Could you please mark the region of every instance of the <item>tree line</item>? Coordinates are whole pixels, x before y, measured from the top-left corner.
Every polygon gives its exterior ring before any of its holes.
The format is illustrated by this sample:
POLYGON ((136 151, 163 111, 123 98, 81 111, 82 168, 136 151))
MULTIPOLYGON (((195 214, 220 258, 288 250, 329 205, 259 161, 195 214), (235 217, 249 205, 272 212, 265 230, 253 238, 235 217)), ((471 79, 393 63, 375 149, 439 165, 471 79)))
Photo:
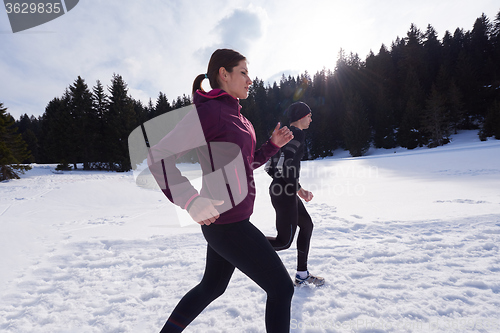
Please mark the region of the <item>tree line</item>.
POLYGON ((49 102, 42 116, 38 118, 24 114, 16 123, 31 152, 31 156, 23 162, 28 163, 59 163, 58 169, 78 168, 80 164, 84 170, 92 170, 127 171, 132 168, 128 152, 128 137, 132 130, 142 123, 159 115, 190 104, 190 98, 186 96, 179 97, 171 104, 165 94, 160 92, 155 104, 150 100, 147 106, 130 96, 128 92, 128 86, 121 75, 114 74, 106 90, 99 80, 91 89, 86 83, 84 79, 79 76, 65 91, 62 97, 56 97, 49 102))
POLYGON ((287 106, 299 99, 310 105, 313 112, 313 121, 307 135, 308 157, 313 159, 332 155, 336 148, 348 149, 352 156, 362 156, 370 146, 389 149, 400 146, 410 149, 423 146, 436 147, 448 143, 451 135, 462 129, 477 129, 481 141, 493 136, 500 140, 500 11, 492 23, 484 14, 476 20, 471 31, 458 28, 452 33, 447 30, 440 41, 434 28, 429 24, 424 32, 412 24, 405 37, 396 39, 389 47, 382 44, 377 54, 371 51, 364 61, 358 55, 341 50, 334 70, 323 69, 311 77, 307 72, 296 77, 282 76, 280 82, 267 87, 262 80, 256 80, 251 87, 250 97, 241 103, 255 127, 261 140, 267 138, 270 127, 277 121, 286 119, 283 113, 287 106))
MULTIPOLYGON (((348 150, 352 156, 362 156, 370 146, 389 149, 400 146, 410 149, 423 146, 436 147, 448 143, 451 135, 461 129, 477 129, 481 141, 493 136, 500 140, 500 11, 492 22, 485 14, 475 20, 472 30, 457 29, 452 33, 447 30, 441 40, 431 24, 424 31, 412 24, 405 37, 397 37, 389 47, 382 44, 377 54, 370 52, 364 61, 357 55, 340 50, 334 70, 324 69, 311 76, 308 72, 295 76, 282 76, 279 82, 267 84, 256 77, 247 99, 241 101, 243 113, 254 125, 259 143, 266 140, 277 121, 286 122, 285 109, 298 99, 309 104, 313 112, 313 121, 307 135, 307 153, 305 158, 312 159, 331 156, 338 147, 348 150)), ((120 75, 114 74, 107 91, 99 80, 91 89, 80 76, 67 88, 63 95, 50 101, 41 117, 24 115, 17 121, 10 120, 9 128, 15 127, 30 152, 10 163, 59 163, 63 166, 82 164, 84 169, 126 171, 131 169, 127 146, 129 133, 140 124, 159 115, 190 104, 191 98, 185 95, 170 102, 161 91, 153 104, 151 98, 147 106, 129 95, 126 82, 120 75)), ((11 160, 1 157, 0 163, 11 160)))

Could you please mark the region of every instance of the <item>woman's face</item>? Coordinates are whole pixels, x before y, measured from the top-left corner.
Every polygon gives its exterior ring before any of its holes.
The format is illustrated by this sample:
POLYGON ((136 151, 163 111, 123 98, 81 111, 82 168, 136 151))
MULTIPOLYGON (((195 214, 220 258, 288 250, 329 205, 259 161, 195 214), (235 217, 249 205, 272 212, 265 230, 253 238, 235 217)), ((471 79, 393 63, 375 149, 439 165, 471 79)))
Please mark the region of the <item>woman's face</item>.
POLYGON ((248 73, 247 63, 244 59, 235 66, 231 72, 224 71, 221 85, 222 89, 235 98, 244 99, 248 97, 249 88, 253 81, 249 78, 248 73))

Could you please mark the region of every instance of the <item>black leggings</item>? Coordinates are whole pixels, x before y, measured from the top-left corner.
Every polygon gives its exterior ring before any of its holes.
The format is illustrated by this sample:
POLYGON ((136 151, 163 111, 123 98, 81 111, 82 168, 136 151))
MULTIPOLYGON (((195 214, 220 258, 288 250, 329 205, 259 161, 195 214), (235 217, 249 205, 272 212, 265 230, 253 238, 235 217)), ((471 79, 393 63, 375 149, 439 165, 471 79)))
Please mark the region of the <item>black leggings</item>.
POLYGON ((281 260, 262 233, 248 220, 222 225, 213 224, 209 226, 202 226, 203 233, 208 243, 205 273, 201 282, 184 296, 173 311, 160 333, 175 332, 181 332, 214 300, 223 294, 236 267, 258 284, 267 294, 266 311, 265 315, 266 331, 270 333, 288 333, 290 325, 290 307, 294 289, 292 281, 281 260))
POLYGON ((297 227, 300 228, 297 239, 297 271, 307 271, 307 263, 311 237, 313 230, 313 224, 311 218, 299 197, 294 193, 287 193, 287 190, 281 182, 274 180, 270 187, 270 193, 272 204, 276 212, 276 221, 277 237, 267 237, 270 243, 276 251, 287 249, 291 246, 297 227))

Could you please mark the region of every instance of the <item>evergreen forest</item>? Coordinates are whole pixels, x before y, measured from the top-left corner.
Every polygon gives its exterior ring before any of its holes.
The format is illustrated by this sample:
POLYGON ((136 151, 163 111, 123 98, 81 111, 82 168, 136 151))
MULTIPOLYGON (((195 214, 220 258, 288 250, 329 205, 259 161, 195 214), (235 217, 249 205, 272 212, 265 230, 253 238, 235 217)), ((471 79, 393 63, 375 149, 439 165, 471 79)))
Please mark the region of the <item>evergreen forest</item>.
MULTIPOLYGON (((431 148, 447 144, 451 135, 462 129, 475 129, 482 141, 492 137, 500 140, 500 10, 493 21, 484 15, 476 19, 471 30, 457 28, 454 32, 446 31, 441 40, 430 23, 423 31, 412 23, 405 37, 398 37, 389 45, 382 45, 376 53, 370 52, 363 61, 359 55, 340 50, 335 69, 324 69, 312 75, 306 72, 296 76, 282 76, 279 82, 267 83, 255 77, 248 99, 240 101, 242 112, 254 125, 259 145, 265 141, 278 121, 286 124, 285 110, 292 103, 299 100, 309 104, 313 113, 313 121, 307 133, 307 160, 331 156, 336 149, 341 148, 349 151, 352 156, 363 156, 370 146, 389 149, 399 147, 411 149, 424 146, 431 148)), ((114 74, 107 88, 99 81, 91 88, 80 75, 61 95, 49 101, 42 116, 37 118, 26 114, 15 121, 7 112, 8 106, 0 105, 0 180, 7 179, 24 170, 22 164, 35 163, 58 163, 60 168, 76 168, 81 164, 85 170, 95 169, 126 172, 132 168, 128 154, 128 135, 140 124, 157 116, 191 103, 191 96, 184 95, 171 101, 161 92, 146 105, 130 96, 126 82, 120 75, 114 74)))

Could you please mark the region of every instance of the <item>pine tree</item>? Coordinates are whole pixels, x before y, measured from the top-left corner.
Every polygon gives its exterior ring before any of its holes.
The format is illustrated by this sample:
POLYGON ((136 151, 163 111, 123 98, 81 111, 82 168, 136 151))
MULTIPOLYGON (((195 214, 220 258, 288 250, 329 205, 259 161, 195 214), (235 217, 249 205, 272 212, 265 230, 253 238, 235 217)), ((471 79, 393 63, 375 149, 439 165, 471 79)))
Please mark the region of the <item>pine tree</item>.
POLYGON ((463 48, 458 55, 457 63, 454 75, 455 79, 460 91, 464 93, 464 109, 465 111, 463 125, 463 129, 472 129, 476 127, 474 123, 476 116, 479 112, 477 105, 479 85, 476 73, 470 57, 466 51, 463 48))
POLYGON ((427 135, 429 141, 428 146, 432 148, 434 147, 441 146, 448 142, 449 128, 445 112, 445 98, 440 94, 435 86, 432 86, 431 94, 427 101, 427 106, 424 112, 422 122, 422 130, 429 135, 427 135))
POLYGON ((397 139, 400 146, 409 149, 413 149, 423 144, 423 136, 420 130, 420 115, 421 109, 419 105, 415 100, 414 97, 410 97, 406 105, 405 112, 403 117, 402 122, 397 134, 397 139))
POLYGON ((106 148, 104 157, 110 170, 123 171, 127 171, 131 169, 131 165, 128 150, 128 137, 131 131, 137 126, 136 117, 132 100, 128 94, 128 90, 127 85, 120 75, 114 73, 111 84, 108 88, 110 94, 108 108, 104 118, 106 124, 105 133, 106 148))
POLYGON ((296 90, 297 84, 297 83, 294 77, 290 76, 288 76, 288 78, 283 74, 280 80, 280 85, 279 83, 280 91, 280 98, 283 110, 284 110, 290 105, 293 103, 293 96, 296 90))
POLYGON ((313 77, 311 89, 311 100, 310 105, 313 117, 313 121, 307 131, 306 138, 306 143, 308 150, 308 159, 314 159, 333 155, 333 151, 337 148, 334 136, 338 133, 336 128, 339 122, 334 120, 334 111, 332 105, 332 99, 329 90, 329 83, 330 77, 334 74, 324 68, 313 77))
POLYGON ((391 103, 383 89, 382 88, 377 96, 376 102, 374 133, 374 143, 375 147, 388 149, 396 147, 395 127, 394 112, 391 103))
POLYGON ((480 132, 480 139, 484 141, 489 137, 494 137, 500 141, 500 102, 496 101, 492 105, 488 110, 485 121, 483 127, 480 132))
POLYGON ((281 118, 282 112, 282 111, 280 107, 280 98, 279 100, 280 90, 278 84, 274 82, 272 87, 269 87, 267 92, 268 100, 269 111, 270 111, 268 115, 269 122, 269 126, 272 126, 272 124, 277 124, 277 122, 281 121, 280 116, 281 118))
POLYGON ((346 107, 346 111, 343 128, 344 141, 347 149, 353 157, 358 157, 364 155, 368 149, 370 144, 370 137, 371 137, 369 125, 362 100, 358 93, 355 93, 347 97, 346 107))
POLYGON ((470 35, 470 49, 471 61, 478 76, 478 81, 483 84, 488 84, 487 79, 488 75, 488 71, 485 65, 488 59, 492 57, 492 46, 490 42, 490 37, 492 30, 492 26, 489 20, 483 12, 481 17, 477 18, 470 35))
MULTIPOLYGON (((407 33, 406 44, 403 48, 403 56, 402 61, 398 64, 401 77, 408 77, 410 71, 413 77, 419 81, 419 84, 425 84, 428 80, 428 73, 426 69, 425 52, 423 45, 424 34, 412 23, 410 29, 407 33)), ((407 100, 411 94, 405 94, 406 100, 407 100)), ((408 89, 408 84, 404 86, 408 89)))
POLYGON ((493 82, 496 86, 500 86, 500 10, 496 16, 494 22, 492 26, 491 38, 490 40, 492 44, 493 50, 493 63, 495 64, 493 70, 494 75, 493 82))
POLYGON ((31 169, 31 166, 25 165, 21 165, 22 162, 29 159, 30 155, 26 144, 22 138, 21 134, 17 133, 17 127, 15 127, 15 122, 11 115, 7 113, 7 109, 0 102, 0 181, 11 179, 19 179, 19 174, 31 169))
POLYGON ((424 144, 424 137, 421 131, 421 119, 420 115, 424 107, 423 103, 424 97, 423 89, 418 78, 416 71, 411 68, 407 73, 407 76, 403 90, 405 93, 406 97, 402 120, 398 130, 397 138, 400 146, 405 147, 409 149, 413 149, 424 144))
POLYGON ((107 109, 108 109, 109 103, 109 99, 105 92, 104 88, 102 84, 99 80, 97 80, 95 85, 92 90, 93 103, 93 107, 96 113, 98 119, 103 119, 107 109))
POLYGON ((108 160, 105 158, 106 154, 105 152, 107 149, 106 140, 106 116, 109 105, 109 99, 105 92, 104 88, 101 82, 97 79, 96 85, 93 87, 92 92, 93 109, 96 117, 96 125, 94 135, 95 144, 94 149, 95 158, 93 163, 92 168, 101 169, 106 169, 107 165, 104 163, 108 160))
POLYGON ((392 61, 391 56, 383 44, 377 56, 373 55, 371 59, 366 61, 366 69, 372 76, 370 87, 372 94, 369 99, 372 103, 371 107, 373 113, 374 145, 378 148, 391 148, 395 147, 396 143, 395 133, 396 123, 394 107, 394 102, 391 94, 394 90, 394 83, 396 78, 394 65, 392 61))
POLYGON ((426 85, 431 85, 435 80, 438 74, 442 61, 442 46, 439 40, 438 41, 437 33, 434 28, 429 24, 426 31, 424 35, 423 50, 424 50, 426 67, 427 73, 427 80, 426 85))
POLYGON ((155 112, 155 106, 154 106, 151 98, 150 98, 146 107, 147 115, 147 120, 154 118, 155 112))
POLYGON ((84 80, 79 76, 69 88, 69 97, 68 106, 71 117, 71 146, 65 157, 66 161, 71 162, 76 170, 77 168, 77 163, 83 163, 84 170, 89 170, 91 162, 95 161, 96 154, 94 150, 97 143, 95 135, 98 128, 98 111, 93 108, 93 96, 84 80))
POLYGON ((69 93, 67 89, 62 97, 63 98, 55 98, 49 102, 42 117, 42 132, 41 145, 43 148, 43 152, 47 163, 53 163, 65 161, 68 162, 68 154, 67 152, 71 150, 72 126, 72 122, 71 115, 69 111, 69 93))
POLYGON ((20 117, 19 121, 16 121, 16 126, 23 139, 26 143, 31 154, 31 159, 21 162, 26 163, 34 163, 40 160, 39 148, 39 144, 36 133, 39 133, 38 127, 38 120, 33 116, 29 117, 26 113, 20 117))
POLYGON ((456 60, 454 56, 455 54, 453 51, 453 37, 450 32, 450 31, 447 30, 443 38, 442 45, 442 59, 441 66, 446 73, 451 73, 453 69, 456 60))
POLYGON ((143 105, 141 101, 139 100, 132 99, 132 101, 134 109, 136 116, 136 121, 134 121, 138 124, 142 124, 148 120, 148 111, 147 107, 143 105))
POLYGON ((256 134, 257 142, 258 146, 268 139, 268 124, 266 124, 266 111, 267 107, 266 103, 267 97, 267 92, 264 85, 264 82, 258 78, 255 78, 252 85, 250 87, 247 99, 240 101, 242 108, 241 112, 245 117, 249 119, 253 126, 256 134))
POLYGON ((192 103, 190 95, 183 94, 182 99, 183 103, 183 107, 191 105, 192 103))
POLYGON ((253 113, 243 111, 247 117, 251 120, 254 125, 255 130, 257 139, 257 144, 260 145, 265 142, 270 137, 268 132, 272 124, 269 124, 267 120, 267 115, 269 115, 267 101, 267 92, 262 79, 255 78, 253 85, 255 86, 253 97, 255 102, 255 109, 253 113))
POLYGON ((191 101, 189 97, 184 94, 182 95, 184 96, 178 96, 174 103, 172 105, 172 109, 179 109, 183 107, 187 106, 191 104, 191 101))
POLYGON ((449 85, 449 88, 447 94, 447 112, 449 119, 451 127, 456 135, 461 123, 463 122, 464 114, 464 107, 462 95, 457 85, 453 79, 449 85))
POLYGON ((172 107, 169 102, 166 95, 164 93, 160 92, 158 98, 157 98, 155 107, 150 119, 170 111, 172 110, 172 107))

